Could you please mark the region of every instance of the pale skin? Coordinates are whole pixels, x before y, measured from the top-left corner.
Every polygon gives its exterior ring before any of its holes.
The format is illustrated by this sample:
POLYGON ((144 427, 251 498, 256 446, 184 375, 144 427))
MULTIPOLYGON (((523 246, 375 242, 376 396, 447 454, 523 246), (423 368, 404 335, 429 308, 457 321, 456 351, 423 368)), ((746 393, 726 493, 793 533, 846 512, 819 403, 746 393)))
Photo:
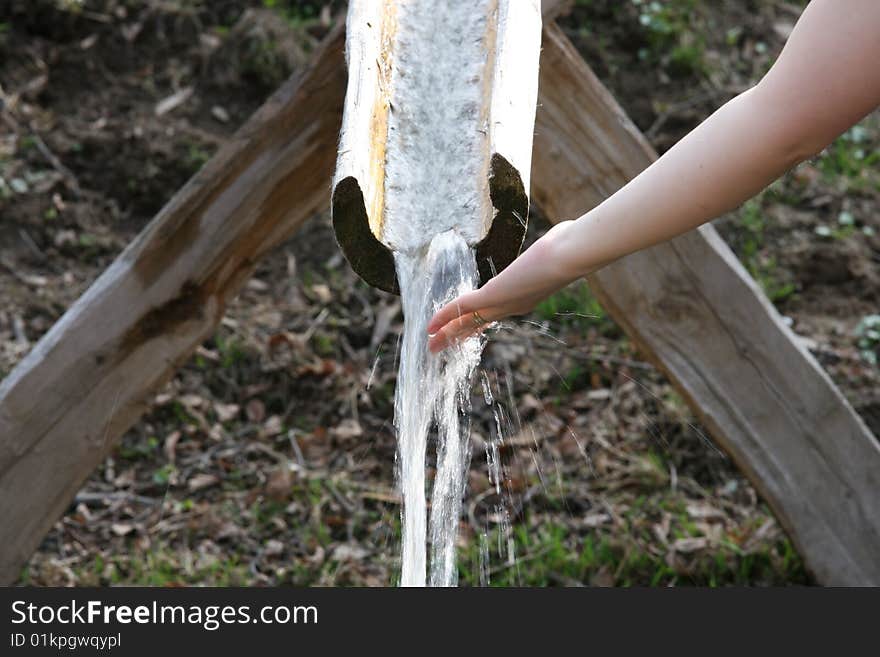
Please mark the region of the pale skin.
POLYGON ((558 222, 509 266, 479 289, 460 296, 439 309, 428 324, 429 347, 434 353, 481 330, 486 324, 531 311, 537 303, 570 283, 626 255, 677 236, 738 207, 792 167, 822 151, 833 140, 880 105, 880 0, 812 0, 801 16, 775 64, 759 83, 725 104, 644 171, 608 199, 577 219, 558 222))

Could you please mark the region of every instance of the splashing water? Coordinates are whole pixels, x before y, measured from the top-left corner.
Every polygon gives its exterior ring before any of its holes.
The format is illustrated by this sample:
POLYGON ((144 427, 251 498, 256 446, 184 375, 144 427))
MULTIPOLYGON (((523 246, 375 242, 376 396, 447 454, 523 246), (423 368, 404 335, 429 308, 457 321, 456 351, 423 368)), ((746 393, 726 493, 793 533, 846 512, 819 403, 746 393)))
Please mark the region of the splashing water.
POLYGON ((395 259, 404 316, 404 329, 395 399, 395 424, 398 440, 398 476, 402 497, 402 586, 425 586, 427 577, 427 508, 425 496, 425 466, 428 434, 433 422, 437 425, 438 447, 437 466, 432 495, 430 528, 431 554, 431 586, 454 586, 457 582, 455 549, 466 471, 470 460, 469 421, 471 380, 483 347, 483 338, 470 338, 434 356, 427 350, 427 324, 434 311, 457 296, 474 288, 478 280, 474 252, 454 229, 435 236, 427 248, 414 252, 396 252, 395 259))

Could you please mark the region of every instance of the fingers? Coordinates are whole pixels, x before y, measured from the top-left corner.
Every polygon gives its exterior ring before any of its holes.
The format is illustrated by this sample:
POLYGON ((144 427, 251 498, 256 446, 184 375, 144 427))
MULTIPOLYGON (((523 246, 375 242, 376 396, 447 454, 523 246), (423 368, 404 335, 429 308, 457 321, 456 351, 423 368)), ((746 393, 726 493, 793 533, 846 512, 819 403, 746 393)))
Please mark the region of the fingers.
POLYGON ((476 312, 471 312, 454 319, 430 336, 428 344, 429 349, 432 353, 436 353, 481 331, 499 317, 498 313, 494 312, 490 309, 480 309, 476 312))
POLYGON ((474 291, 461 295, 437 311, 430 321, 427 328, 429 334, 434 334, 449 323, 467 313, 473 312, 478 309, 479 291, 474 291))

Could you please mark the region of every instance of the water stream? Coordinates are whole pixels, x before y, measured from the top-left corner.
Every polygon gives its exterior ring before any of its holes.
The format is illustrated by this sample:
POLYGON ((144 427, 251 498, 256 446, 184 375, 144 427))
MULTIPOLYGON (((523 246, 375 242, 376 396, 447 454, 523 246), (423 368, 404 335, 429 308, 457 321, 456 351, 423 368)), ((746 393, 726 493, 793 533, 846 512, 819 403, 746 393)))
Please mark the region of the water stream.
POLYGON ((469 430, 470 394, 472 378, 483 348, 483 338, 473 337, 434 356, 427 349, 427 323, 435 310, 453 298, 474 288, 478 280, 474 252, 457 232, 450 230, 435 236, 426 249, 395 253, 404 317, 404 328, 395 398, 395 423, 398 439, 398 477, 402 498, 402 553, 401 586, 425 586, 428 580, 426 539, 430 536, 431 550, 430 583, 433 587, 457 585, 456 542, 466 471, 470 461, 469 430), (437 437, 437 465, 432 494, 430 527, 427 518, 425 475, 428 435, 434 425, 437 437))
POLYGON ((394 253, 404 316, 404 327, 395 400, 395 425, 398 437, 398 480, 403 499, 401 586, 451 586, 457 583, 456 542, 466 471, 470 459, 469 430, 471 380, 482 350, 482 338, 472 338, 435 356, 427 352, 427 323, 436 308, 474 287, 478 280, 474 252, 469 245, 479 242, 493 214, 488 186, 490 152, 486 95, 491 68, 486 55, 494 5, 492 0, 439 3, 429 0, 402 0, 396 5, 391 92, 385 171, 383 241, 394 253), (428 521, 425 470, 429 437, 437 435, 437 462, 428 521), (432 546, 429 569, 427 542, 432 546))

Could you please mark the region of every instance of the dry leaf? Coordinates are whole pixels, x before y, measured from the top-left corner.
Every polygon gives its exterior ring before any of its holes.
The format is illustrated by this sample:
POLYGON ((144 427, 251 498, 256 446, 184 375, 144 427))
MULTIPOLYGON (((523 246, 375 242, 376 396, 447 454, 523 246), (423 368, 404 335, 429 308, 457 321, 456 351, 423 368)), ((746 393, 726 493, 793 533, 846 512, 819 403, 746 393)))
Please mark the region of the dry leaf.
POLYGON ((688 538, 677 539, 673 544, 673 550, 678 552, 685 553, 694 552, 706 548, 708 544, 708 539, 701 537, 694 537, 688 538))
POLYGON ((325 284, 314 284, 310 289, 318 301, 323 304, 329 303, 332 299, 332 294, 329 287, 325 284))
POLYGON ((220 478, 215 475, 207 473, 201 473, 195 475, 188 480, 187 484, 189 491, 198 491, 215 485, 220 482, 220 478))
POLYGON ((689 504, 685 507, 688 514, 695 519, 724 519, 725 516, 723 512, 707 504, 695 503, 697 504, 689 504))
POLYGON ((258 399, 251 399, 246 406, 246 413, 249 420, 254 423, 261 423, 265 417, 265 407, 262 401, 258 399))
POLYGON ((159 117, 172 111, 186 102, 192 95, 194 91, 194 87, 185 87, 157 103, 154 110, 155 115, 159 117))
POLYGON ((181 436, 181 431, 174 431, 166 437, 164 444, 164 450, 166 457, 171 463, 175 463, 176 453, 176 447, 181 436))
POLYGON ((343 420, 340 424, 330 430, 331 435, 337 438, 344 439, 354 438, 363 435, 363 431, 358 421, 352 418, 348 418, 343 420))
POLYGON ((293 473, 287 465, 283 465, 273 470, 269 476, 265 488, 266 495, 273 500, 280 502, 286 500, 290 495, 294 480, 293 473))
POLYGON ((264 552, 265 556, 277 556, 281 555, 284 551, 284 543, 279 540, 275 539, 270 539, 265 543, 264 552))
POLYGON ((594 528, 611 521, 611 516, 605 513, 597 513, 595 514, 590 514, 584 517, 583 524, 586 527, 594 528))
POLYGON ((221 422, 226 422, 235 419, 238 415, 241 407, 237 404, 214 403, 214 408, 217 419, 221 422))
POLYGON ((282 432, 283 428, 281 417, 277 415, 271 415, 266 421, 263 426, 262 435, 265 437, 272 437, 278 435, 282 432))
POLYGON ((346 561, 350 560, 359 561, 369 556, 369 551, 357 545, 341 544, 335 547, 331 555, 331 559, 338 561, 346 561))

